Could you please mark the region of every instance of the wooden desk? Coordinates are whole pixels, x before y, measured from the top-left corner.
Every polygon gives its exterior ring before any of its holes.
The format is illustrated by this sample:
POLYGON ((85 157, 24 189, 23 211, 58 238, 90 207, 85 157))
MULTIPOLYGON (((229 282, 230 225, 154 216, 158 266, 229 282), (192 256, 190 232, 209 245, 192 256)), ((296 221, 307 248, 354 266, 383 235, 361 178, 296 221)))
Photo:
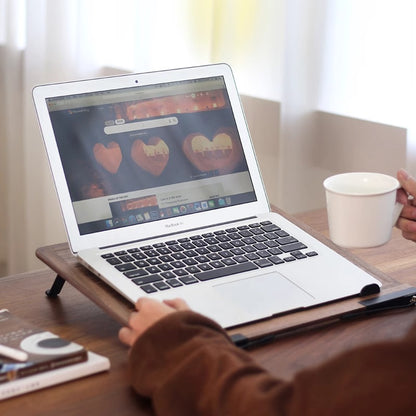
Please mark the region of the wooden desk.
MULTIPOLYGON (((152 415, 149 403, 131 392, 127 377, 127 349, 116 339, 120 325, 70 285, 65 285, 61 295, 55 299, 48 299, 44 293, 55 277, 55 273, 48 269, 35 272, 0 278, 1 307, 10 309, 14 313, 46 329, 77 342, 98 353, 111 358, 111 371, 94 376, 0 402, 0 414, 4 416, 20 414, 29 415, 83 414, 122 415, 152 415)), ((416 318, 413 307, 406 310, 343 323, 333 324, 323 329, 312 329, 302 333, 284 338, 249 352, 266 368, 279 377, 290 378, 299 370, 318 364, 338 353, 369 342, 402 336, 416 318)), ((382 247, 369 249, 353 250, 354 254, 402 283, 409 283, 416 286, 416 244, 403 239, 398 230, 394 230, 392 241, 382 247)), ((327 235, 326 211, 316 211, 296 216, 323 234, 327 235)))

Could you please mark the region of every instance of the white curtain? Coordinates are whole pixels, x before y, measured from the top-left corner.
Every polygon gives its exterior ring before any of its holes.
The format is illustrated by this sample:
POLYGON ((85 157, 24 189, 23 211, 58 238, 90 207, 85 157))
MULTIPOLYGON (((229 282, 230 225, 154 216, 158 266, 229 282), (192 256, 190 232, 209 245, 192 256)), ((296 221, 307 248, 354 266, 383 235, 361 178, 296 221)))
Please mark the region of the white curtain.
MULTIPOLYGON (((321 188, 322 178, 331 173, 322 166, 315 165, 312 155, 327 149, 316 149, 316 141, 320 132, 316 124, 315 112, 319 110, 350 117, 407 128, 407 162, 406 167, 416 175, 416 154, 415 113, 416 76, 415 59, 416 34, 415 30, 416 4, 413 0, 293 0, 285 2, 285 37, 281 64, 283 68, 281 103, 282 103, 280 153, 278 183, 279 206, 290 212, 300 212, 321 188)), ((368 158, 384 150, 376 147, 368 158)))
POLYGON ((44 1, 2 0, 1 7, 3 38, 1 49, 1 130, 2 164, 1 168, 2 184, 5 189, 2 193, 3 215, 1 239, 9 272, 22 271, 39 266, 35 259, 35 249, 40 245, 54 241, 64 241, 65 235, 36 119, 31 96, 31 90, 36 84, 98 74, 99 66, 90 57, 91 46, 88 37, 84 37, 83 28, 80 24, 79 14, 81 1, 44 1))
MULTIPOLYGON (((150 2, 143 0, 0 0, 0 185, 0 261, 7 262, 7 273, 14 273, 43 266, 35 259, 35 249, 40 246, 65 241, 65 233, 31 98, 31 89, 38 84, 105 75, 130 71, 144 71, 210 63, 219 60, 226 61, 235 60, 242 69, 240 78, 248 78, 250 71, 244 69, 245 62, 252 69, 256 67, 256 61, 269 52, 265 44, 259 49, 254 40, 262 41, 265 35, 275 38, 273 26, 263 34, 254 30, 259 20, 271 15, 282 3, 271 0, 263 0, 261 8, 256 0, 249 0, 241 3, 237 0, 218 1, 214 0, 154 0, 150 2), (253 55, 254 63, 245 54, 245 49, 253 55)), ((257 83, 256 87, 264 95, 270 94, 270 89, 257 83)), ((272 76, 272 65, 264 72, 270 80, 272 76)))
MULTIPOLYGON (((276 164, 276 183, 281 201, 290 196, 291 203, 284 207, 291 211, 303 206, 313 188, 304 186, 304 175, 295 174, 308 168, 307 152, 313 145, 313 120, 309 115, 317 109, 404 126, 412 131, 415 86, 414 77, 414 30, 411 24, 415 17, 414 0, 151 0, 0 0, 0 262, 6 260, 9 274, 41 267, 34 254, 38 246, 65 241, 65 233, 37 123, 31 96, 33 86, 43 83, 98 76, 129 71, 145 71, 223 61, 231 63, 240 92, 268 100, 281 102, 280 156, 276 164)), ((410 167, 416 164, 410 157, 410 167)))

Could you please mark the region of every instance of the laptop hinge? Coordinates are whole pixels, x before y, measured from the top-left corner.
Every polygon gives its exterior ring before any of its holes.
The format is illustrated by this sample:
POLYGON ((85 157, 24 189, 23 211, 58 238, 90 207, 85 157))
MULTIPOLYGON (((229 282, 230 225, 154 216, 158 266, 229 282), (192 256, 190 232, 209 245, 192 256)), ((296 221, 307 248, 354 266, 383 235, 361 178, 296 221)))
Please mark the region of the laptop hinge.
POLYGON ((127 242, 119 243, 111 245, 100 247, 98 248, 101 250, 107 249, 123 245, 127 245, 141 242, 161 238, 168 237, 174 235, 178 236, 179 235, 186 233, 212 228, 216 226, 223 226, 229 224, 233 224, 257 218, 256 216, 250 216, 242 219, 212 224, 208 226, 200 227, 193 228, 185 231, 162 234, 153 236, 150 238, 146 238, 142 239, 134 240, 127 242))

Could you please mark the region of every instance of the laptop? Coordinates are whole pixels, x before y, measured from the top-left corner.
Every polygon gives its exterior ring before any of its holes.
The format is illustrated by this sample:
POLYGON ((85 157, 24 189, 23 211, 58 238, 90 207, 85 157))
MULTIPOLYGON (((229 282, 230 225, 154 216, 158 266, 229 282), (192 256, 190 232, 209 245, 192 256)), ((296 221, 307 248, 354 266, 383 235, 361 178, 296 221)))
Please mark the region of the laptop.
POLYGON ((34 101, 61 208, 71 250, 81 263, 132 303, 144 296, 159 299, 182 297, 195 310, 215 320, 225 329, 357 295, 366 287, 380 288, 382 283, 279 214, 271 212, 231 69, 225 63, 204 66, 37 86, 33 91, 34 101))

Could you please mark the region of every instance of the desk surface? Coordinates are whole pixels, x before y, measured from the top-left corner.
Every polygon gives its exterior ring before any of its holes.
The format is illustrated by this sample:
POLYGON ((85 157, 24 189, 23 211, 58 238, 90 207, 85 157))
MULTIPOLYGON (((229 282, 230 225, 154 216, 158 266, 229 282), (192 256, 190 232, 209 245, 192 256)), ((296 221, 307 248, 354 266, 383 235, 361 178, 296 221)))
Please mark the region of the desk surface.
MULTIPOLYGON (((49 270, 33 272, 0 278, 1 307, 10 309, 13 313, 61 336, 77 342, 98 353, 109 357, 111 361, 111 371, 0 402, 0 412, 2 416, 20 414, 30 415, 83 414, 96 414, 145 415, 152 414, 148 402, 137 397, 130 388, 127 377, 127 350, 117 339, 119 324, 70 285, 66 284, 59 298, 49 300, 44 293, 55 277, 55 273, 49 270)), ((369 342, 402 336, 416 318, 413 308, 407 310, 344 323, 333 324, 323 329, 313 329, 281 339, 275 342, 250 351, 257 361, 279 377, 289 378, 300 369, 316 365, 338 353, 369 342)), ((351 250, 355 255, 400 282, 416 285, 416 256, 416 244, 403 239, 398 230, 394 230, 392 239, 387 245, 377 248, 351 250)), ((326 211, 315 211, 296 216, 322 234, 327 235, 326 211)))

